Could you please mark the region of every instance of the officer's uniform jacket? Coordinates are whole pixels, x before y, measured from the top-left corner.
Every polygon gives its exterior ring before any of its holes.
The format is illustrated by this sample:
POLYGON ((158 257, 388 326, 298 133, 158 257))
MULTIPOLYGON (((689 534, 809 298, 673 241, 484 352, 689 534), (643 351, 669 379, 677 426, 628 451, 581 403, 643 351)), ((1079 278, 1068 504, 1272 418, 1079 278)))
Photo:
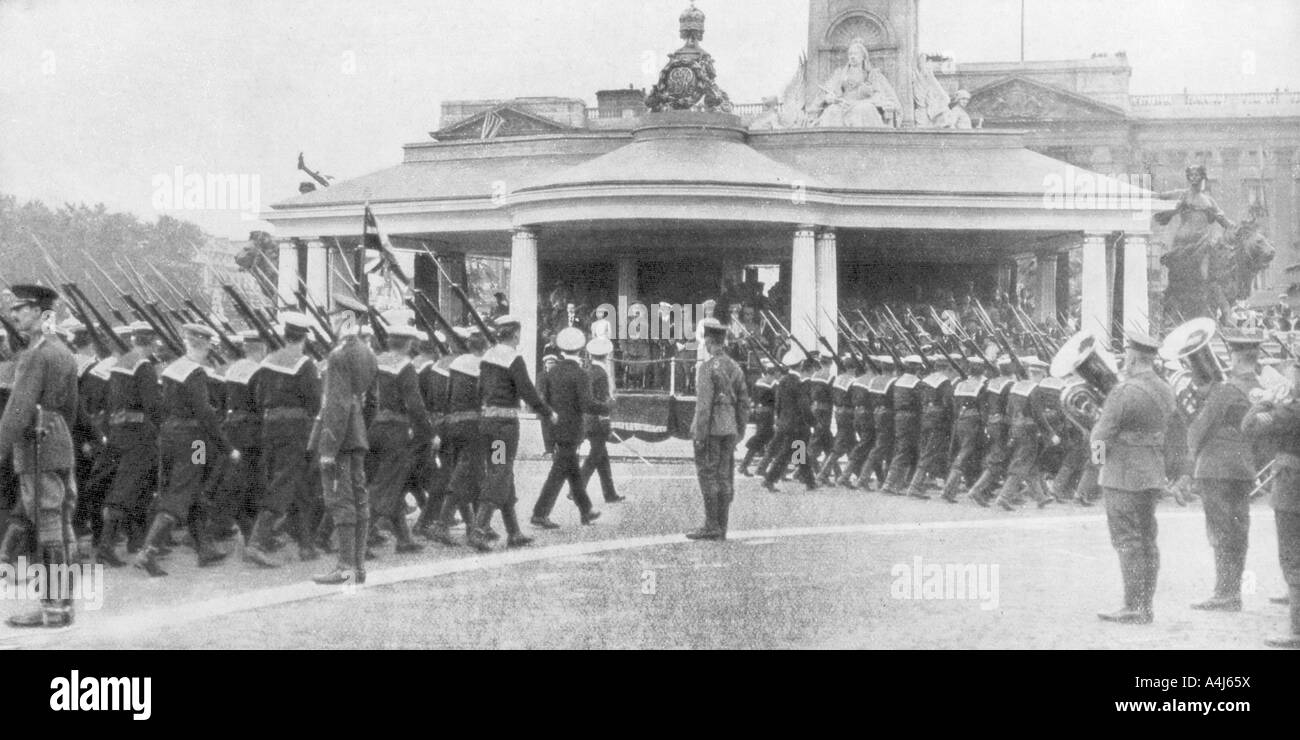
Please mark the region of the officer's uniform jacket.
POLYGON ((1165 484, 1166 472, 1164 456, 1165 436, 1176 405, 1175 395, 1171 387, 1152 370, 1148 369, 1120 381, 1105 400, 1100 417, 1092 430, 1091 441, 1096 451, 1098 444, 1104 459, 1099 480, 1100 487, 1124 491, 1143 491, 1161 488, 1165 484))
POLYGON ((1274 477, 1272 485, 1273 505, 1277 511, 1300 514, 1300 399, 1291 399, 1277 404, 1270 402, 1255 405, 1246 413, 1242 423, 1242 431, 1248 440, 1268 439, 1276 445, 1274 461, 1274 477))
POLYGON ((1236 480, 1252 481, 1256 475, 1252 445, 1240 430, 1245 413, 1250 409, 1249 393, 1260 387, 1255 373, 1243 373, 1211 385, 1200 411, 1187 430, 1188 453, 1196 460, 1193 475, 1195 479, 1236 480))
POLYGON ((309 441, 309 449, 313 449, 323 458, 335 458, 339 452, 368 451, 369 447, 363 416, 364 399, 377 374, 377 360, 364 339, 355 334, 343 337, 329 354, 323 382, 323 401, 309 441))
POLYGON ((749 403, 748 390, 743 371, 729 356, 719 353, 698 366, 696 379, 697 399, 691 433, 695 443, 705 442, 710 437, 738 436, 748 423, 749 403))
POLYGON ((43 335, 18 354, 15 363, 12 389, 0 420, 0 459, 13 455, 14 469, 17 474, 73 470, 74 456, 70 429, 77 412, 77 368, 71 352, 61 343, 43 335), (41 411, 39 422, 45 434, 40 440, 40 460, 35 460, 32 444, 38 421, 38 405, 41 411))

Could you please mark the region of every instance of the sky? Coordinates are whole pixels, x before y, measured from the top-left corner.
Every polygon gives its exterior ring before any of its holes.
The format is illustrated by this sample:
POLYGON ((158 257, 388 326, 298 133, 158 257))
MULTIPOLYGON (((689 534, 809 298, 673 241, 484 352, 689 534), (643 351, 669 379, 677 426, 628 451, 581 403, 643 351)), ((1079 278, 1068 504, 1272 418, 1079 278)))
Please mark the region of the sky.
MULTIPOLYGON (((309 166, 343 180, 400 163, 403 143, 424 140, 437 127, 442 100, 531 96, 578 97, 594 106, 596 89, 652 86, 667 54, 679 46, 677 19, 689 0, 83 0, 0 0, 0 192, 48 202, 100 202, 151 221, 163 213, 196 222, 212 234, 240 239, 265 226, 257 212, 298 192, 297 153, 304 150, 309 166), (193 174, 227 176, 243 190, 239 202, 187 201, 174 197, 177 185, 193 174)), ((1132 93, 1300 90, 1300 3, 1293 0, 1025 0, 1027 60, 1087 58, 1097 52, 1126 51, 1133 69, 1132 93)), ((704 46, 716 58, 721 85, 737 103, 754 102, 783 88, 808 40, 808 0, 697 0, 708 17, 704 46)), ((1019 57, 1021 0, 920 0, 920 48, 949 53, 959 62, 1014 60, 1019 57)))

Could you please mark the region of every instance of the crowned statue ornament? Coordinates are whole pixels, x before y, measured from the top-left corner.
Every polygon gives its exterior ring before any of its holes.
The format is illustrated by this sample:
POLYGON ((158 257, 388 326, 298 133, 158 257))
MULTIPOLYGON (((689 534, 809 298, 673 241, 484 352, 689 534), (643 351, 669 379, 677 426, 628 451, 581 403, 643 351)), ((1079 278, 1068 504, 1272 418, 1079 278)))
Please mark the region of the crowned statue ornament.
POLYGON ((703 38, 705 15, 693 3, 680 17, 680 34, 686 45, 670 55, 668 64, 662 70, 658 82, 646 97, 646 107, 654 113, 670 110, 690 110, 700 108, 706 111, 732 112, 733 107, 728 96, 717 84, 713 58, 698 45, 703 38))

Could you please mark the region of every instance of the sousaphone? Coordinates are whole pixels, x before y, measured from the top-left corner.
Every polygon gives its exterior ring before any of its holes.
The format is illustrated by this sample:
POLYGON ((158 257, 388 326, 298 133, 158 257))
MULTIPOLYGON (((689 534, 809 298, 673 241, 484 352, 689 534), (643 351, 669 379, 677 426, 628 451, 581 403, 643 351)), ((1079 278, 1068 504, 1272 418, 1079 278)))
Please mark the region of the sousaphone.
POLYGON ((1064 344, 1052 360, 1050 372, 1053 377, 1064 379, 1074 375, 1083 380, 1068 383, 1061 393, 1061 409, 1069 421, 1085 432, 1089 432, 1098 419, 1106 397, 1119 381, 1116 361, 1105 348, 1104 342, 1091 332, 1086 331, 1077 334, 1064 344))
POLYGON ((1174 373, 1171 380, 1180 408, 1189 418, 1195 417, 1203 404, 1204 394, 1200 391, 1212 383, 1225 381, 1226 373, 1210 345, 1219 328, 1214 319, 1206 317, 1191 320, 1174 329, 1163 342, 1159 351, 1160 356, 1164 361, 1180 363, 1185 369, 1174 373))

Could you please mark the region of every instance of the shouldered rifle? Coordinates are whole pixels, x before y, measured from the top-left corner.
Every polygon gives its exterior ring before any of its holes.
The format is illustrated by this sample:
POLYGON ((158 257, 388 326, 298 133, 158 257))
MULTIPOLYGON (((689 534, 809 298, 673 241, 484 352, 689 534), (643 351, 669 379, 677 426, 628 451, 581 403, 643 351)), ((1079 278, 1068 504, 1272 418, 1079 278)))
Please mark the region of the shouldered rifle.
POLYGON ((467 296, 461 286, 452 280, 442 267, 432 250, 426 244, 421 243, 422 247, 432 261, 439 272, 448 282, 453 292, 464 305, 472 320, 483 333, 490 343, 497 343, 497 338, 495 333, 482 317, 467 296))
POLYGON ((838 360, 838 354, 825 337, 821 335, 818 328, 814 322, 805 315, 804 318, 805 321, 813 331, 819 344, 824 348, 833 360, 838 360))
POLYGON ((450 350, 446 344, 437 338, 434 327, 434 323, 427 318, 417 302, 415 297, 405 299, 405 303, 425 325, 430 341, 433 342, 441 354, 446 355, 450 354, 450 350))
MULTIPOLYGON (((423 305, 425 309, 424 314, 433 320, 437 326, 441 327, 449 342, 461 353, 468 352, 468 345, 462 337, 456 333, 452 326, 434 305, 431 298, 424 291, 416 290, 413 294, 415 303, 423 305)), ((430 324, 431 331, 434 325, 430 324)))
POLYGON ((114 332, 112 327, 85 296, 77 284, 69 279, 65 272, 61 270, 40 241, 33 233, 32 238, 36 243, 48 265, 67 296, 70 308, 87 329, 99 352, 110 354, 115 346, 124 354, 129 350, 124 340, 114 332), (98 323, 99 329, 89 320, 93 316, 98 323))
POLYGON ((779 320, 770 310, 765 310, 763 314, 769 321, 774 329, 778 329, 781 333, 782 337, 797 347, 804 353, 805 357, 810 357, 811 353, 779 320))
MULTIPOLYGON (((882 368, 874 362, 871 356, 870 348, 856 334, 849 323, 844 319, 843 315, 837 312, 836 321, 841 333, 845 335, 850 347, 859 360, 874 372, 878 374, 882 372, 882 368)), ((831 318, 828 311, 827 316, 831 318)))
POLYGON ((1017 377, 1023 380, 1028 378, 1028 373, 1007 339, 996 327, 978 299, 974 299, 977 310, 977 315, 1001 351, 1008 356, 1017 377))
POLYGON ((242 295, 237 291, 233 285, 228 283, 222 285, 223 291, 231 298, 236 310, 241 316, 249 327, 258 333, 263 342, 265 342, 270 350, 274 351, 282 348, 284 344, 279 337, 247 303, 242 295))
POLYGON ((883 334, 874 327, 861 310, 855 310, 857 314, 867 328, 869 333, 874 336, 874 339, 882 345, 895 363, 895 373, 900 374, 904 373, 902 359, 896 348, 883 334))
POLYGON ((908 333, 903 327, 889 306, 885 303, 884 308, 890 320, 893 329, 896 334, 916 355, 919 359, 924 370, 927 374, 933 371, 933 365, 925 355, 919 341, 908 333))

